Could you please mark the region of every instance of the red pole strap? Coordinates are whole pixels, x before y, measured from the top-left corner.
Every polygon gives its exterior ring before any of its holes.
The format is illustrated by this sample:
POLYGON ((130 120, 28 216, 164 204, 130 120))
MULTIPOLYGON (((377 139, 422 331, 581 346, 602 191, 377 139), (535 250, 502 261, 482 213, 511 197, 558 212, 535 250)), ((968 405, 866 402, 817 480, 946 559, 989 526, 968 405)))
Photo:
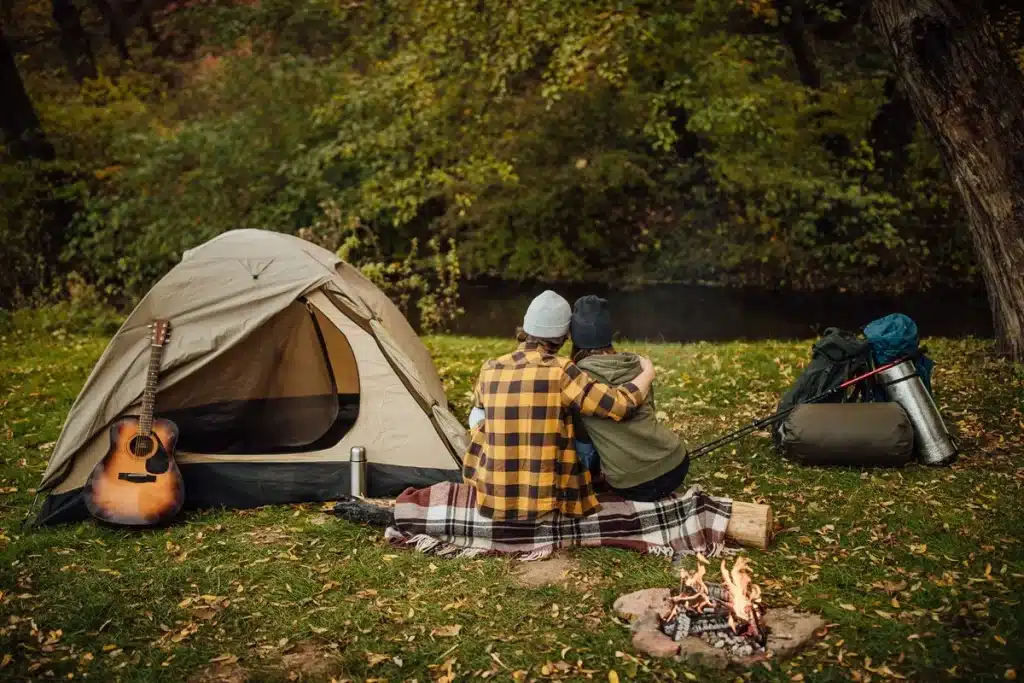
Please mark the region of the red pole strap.
POLYGON ((910 359, 908 358, 901 358, 880 367, 874 369, 866 373, 842 383, 838 388, 843 389, 867 378, 896 366, 910 359))

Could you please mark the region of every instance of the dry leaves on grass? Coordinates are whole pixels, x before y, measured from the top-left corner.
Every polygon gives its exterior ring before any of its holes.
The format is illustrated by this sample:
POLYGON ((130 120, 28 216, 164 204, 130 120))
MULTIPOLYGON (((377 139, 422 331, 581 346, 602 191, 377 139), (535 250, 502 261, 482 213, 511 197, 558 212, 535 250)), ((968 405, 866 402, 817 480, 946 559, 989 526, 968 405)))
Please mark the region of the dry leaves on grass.
POLYGON ((224 609, 230 605, 230 600, 220 596, 206 594, 204 595, 187 597, 178 604, 178 608, 189 609, 193 617, 202 620, 206 621, 214 619, 220 611, 224 609))
POLYGON ((432 679, 436 683, 452 683, 456 677, 455 668, 458 661, 453 658, 445 660, 442 664, 432 665, 428 666, 432 679))
POLYGON ((431 632, 431 636, 440 637, 457 637, 460 633, 462 628, 462 624, 456 624, 452 625, 449 625, 434 629, 431 632))

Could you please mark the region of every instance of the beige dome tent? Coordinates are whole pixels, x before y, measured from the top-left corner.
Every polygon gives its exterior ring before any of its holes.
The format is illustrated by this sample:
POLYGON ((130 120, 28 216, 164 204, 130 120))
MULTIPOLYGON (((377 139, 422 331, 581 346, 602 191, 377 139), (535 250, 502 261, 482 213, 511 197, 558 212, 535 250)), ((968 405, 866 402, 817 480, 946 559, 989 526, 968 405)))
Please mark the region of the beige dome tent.
POLYGON ((291 502, 330 500, 348 492, 350 448, 365 447, 369 496, 394 496, 409 486, 419 487, 446 480, 457 481, 467 434, 448 410, 443 387, 428 352, 399 310, 369 280, 329 251, 289 235, 257 230, 230 231, 190 251, 142 300, 106 348, 69 413, 39 489, 48 495, 36 522, 48 523, 85 518, 87 512, 80 492, 91 470, 103 458, 109 445, 108 427, 116 418, 138 413, 147 372, 150 322, 167 318, 172 328, 164 353, 156 400, 156 415, 173 420, 180 429, 176 458, 185 480, 186 507, 244 507, 291 502))

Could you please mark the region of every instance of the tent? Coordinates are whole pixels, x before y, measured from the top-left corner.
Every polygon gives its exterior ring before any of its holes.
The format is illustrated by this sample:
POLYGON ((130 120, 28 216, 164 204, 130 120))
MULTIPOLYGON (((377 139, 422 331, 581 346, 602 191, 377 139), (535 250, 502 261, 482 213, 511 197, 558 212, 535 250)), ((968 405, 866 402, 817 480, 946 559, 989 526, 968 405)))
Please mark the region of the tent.
POLYGON ((399 310, 377 287, 332 252, 290 235, 249 229, 227 232, 184 254, 183 258, 139 303, 104 351, 70 411, 38 490, 47 494, 36 523, 70 521, 87 517, 81 488, 109 447, 108 425, 122 416, 138 414, 150 355, 149 326, 154 319, 169 319, 172 333, 164 350, 156 399, 156 416, 172 419, 180 429, 176 458, 185 481, 186 507, 245 507, 336 498, 348 492, 350 448, 366 448, 368 496, 395 496, 407 487, 460 480, 461 456, 467 445, 467 432, 449 412, 441 380, 427 350, 399 310))

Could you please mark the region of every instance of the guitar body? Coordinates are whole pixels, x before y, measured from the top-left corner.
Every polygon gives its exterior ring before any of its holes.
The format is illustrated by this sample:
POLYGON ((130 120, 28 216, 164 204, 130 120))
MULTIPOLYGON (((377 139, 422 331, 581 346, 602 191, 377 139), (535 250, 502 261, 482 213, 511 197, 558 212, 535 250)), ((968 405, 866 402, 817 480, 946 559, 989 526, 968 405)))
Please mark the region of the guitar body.
POLYGON ((173 456, 178 436, 178 427, 167 419, 154 419, 149 436, 142 436, 139 417, 128 417, 115 422, 110 428, 111 444, 108 453, 92 472, 84 488, 85 502, 91 514, 102 521, 123 526, 154 526, 168 521, 178 513, 184 500, 184 483, 173 456))

